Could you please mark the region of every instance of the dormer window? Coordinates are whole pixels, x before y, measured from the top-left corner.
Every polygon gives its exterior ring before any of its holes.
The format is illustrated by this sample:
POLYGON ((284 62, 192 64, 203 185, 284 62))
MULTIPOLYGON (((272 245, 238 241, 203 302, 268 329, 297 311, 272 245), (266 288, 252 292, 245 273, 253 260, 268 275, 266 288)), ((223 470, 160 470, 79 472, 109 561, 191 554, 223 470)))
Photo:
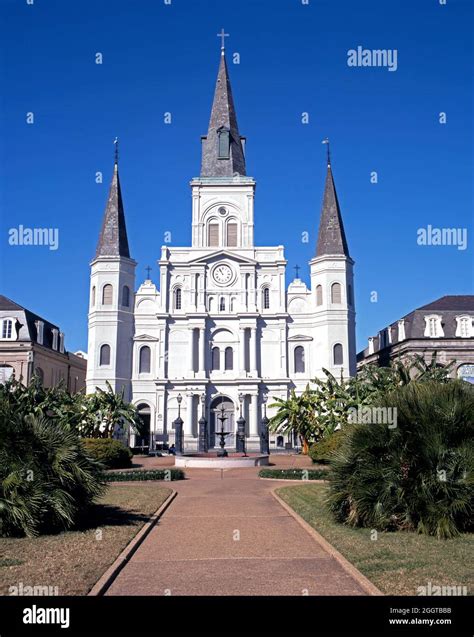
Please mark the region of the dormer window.
POLYGON ((59 330, 55 329, 53 329, 52 332, 53 337, 52 344, 52 348, 57 351, 58 349, 59 334, 59 330))
POLYGON ((429 315, 425 317, 425 328, 424 335, 425 337, 434 338, 443 337, 444 335, 442 324, 442 317, 438 315, 429 315))
POLYGON ((3 341, 4 340, 12 340, 13 334, 13 319, 9 318, 3 319, 1 333, 3 341))
POLYGON ((223 127, 217 131, 218 137, 218 159, 230 159, 230 130, 223 127))
POLYGON ((59 349, 60 353, 65 353, 64 342, 64 334, 65 333, 61 332, 59 334, 59 349))
POLYGON ((42 321, 36 321, 37 335, 37 339, 38 344, 43 345, 44 335, 44 322, 42 321))
POLYGON ((468 338, 473 336, 473 321, 472 317, 468 316, 457 316, 456 318, 457 326, 455 336, 463 338, 468 338))

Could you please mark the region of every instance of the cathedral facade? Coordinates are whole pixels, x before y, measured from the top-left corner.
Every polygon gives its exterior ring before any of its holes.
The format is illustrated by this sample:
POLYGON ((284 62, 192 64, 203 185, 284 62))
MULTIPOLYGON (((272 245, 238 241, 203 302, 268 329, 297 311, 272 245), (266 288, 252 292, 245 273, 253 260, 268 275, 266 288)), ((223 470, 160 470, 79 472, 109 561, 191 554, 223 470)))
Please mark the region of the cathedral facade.
MULTIPOLYGON (((287 398, 293 388, 299 394, 313 378, 322 376, 325 367, 338 377, 354 375, 356 367, 353 261, 350 257, 329 158, 316 249, 310 264, 310 288, 297 277, 286 290, 285 277, 286 264, 283 246, 256 246, 254 239, 254 214, 255 180, 246 174, 245 139, 240 136, 224 50, 222 51, 208 131, 202 139, 202 161, 200 175, 191 181, 192 209, 192 245, 187 247, 162 246, 159 261, 159 283, 147 278, 136 290, 135 279, 136 262, 130 257, 117 158, 95 257, 91 264, 87 390, 90 394, 108 381, 116 391, 124 389, 125 397, 134 403, 150 429, 150 443, 153 448, 158 441, 174 442, 173 422, 181 412, 186 450, 198 448, 198 419, 205 415, 211 449, 215 445, 216 411, 224 403, 227 419, 225 429, 234 433, 227 438, 227 446, 235 446, 236 419, 241 412, 246 421, 247 449, 258 449, 262 416, 275 397, 287 398)), ((283 437, 271 435, 270 448, 283 446, 283 437)))

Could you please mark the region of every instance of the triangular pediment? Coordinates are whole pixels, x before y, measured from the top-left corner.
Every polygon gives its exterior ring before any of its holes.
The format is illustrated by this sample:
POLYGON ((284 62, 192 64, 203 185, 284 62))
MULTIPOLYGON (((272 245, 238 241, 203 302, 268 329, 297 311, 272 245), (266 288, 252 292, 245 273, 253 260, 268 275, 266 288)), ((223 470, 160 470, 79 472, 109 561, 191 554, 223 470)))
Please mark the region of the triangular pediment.
POLYGON ((288 341, 311 341, 314 339, 310 336, 306 335, 295 335, 288 337, 288 341))
POLYGON ((241 264, 255 265, 256 261, 230 251, 223 249, 221 249, 214 252, 207 254, 188 262, 188 265, 197 264, 210 263, 214 263, 222 259, 226 259, 241 264))
POLYGON ((133 341, 157 341, 160 340, 156 337, 146 334, 142 334, 134 337, 133 341))

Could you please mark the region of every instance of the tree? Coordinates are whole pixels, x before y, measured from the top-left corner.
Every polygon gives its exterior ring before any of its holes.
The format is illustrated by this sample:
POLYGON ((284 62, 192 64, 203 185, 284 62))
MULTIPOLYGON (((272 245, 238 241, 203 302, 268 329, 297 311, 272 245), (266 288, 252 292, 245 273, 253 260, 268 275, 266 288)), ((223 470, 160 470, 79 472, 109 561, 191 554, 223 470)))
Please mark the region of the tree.
POLYGON ((299 437, 302 443, 303 453, 307 454, 310 442, 315 441, 318 435, 318 428, 315 419, 315 413, 311 391, 308 386, 299 397, 293 389, 290 393, 290 397, 286 400, 278 398, 273 399, 277 402, 272 403, 269 407, 277 409, 277 413, 269 420, 269 427, 270 431, 287 435, 295 432, 299 437))
POLYGON ((472 479, 474 464, 473 428, 474 418, 474 387, 462 381, 443 382, 431 381, 413 381, 381 397, 377 405, 396 410, 397 419, 395 428, 380 422, 369 424, 351 424, 346 429, 342 446, 332 455, 329 505, 337 520, 345 524, 383 530, 411 530, 443 538, 453 537, 472 528, 473 500, 472 479))
POLYGON ((119 393, 115 393, 110 385, 107 381, 107 391, 96 387, 96 393, 87 396, 87 401, 80 429, 81 434, 86 437, 107 438, 111 438, 114 432, 116 426, 130 427, 135 431, 140 434, 143 428, 143 423, 138 414, 136 407, 132 404, 124 400, 124 389, 119 393))

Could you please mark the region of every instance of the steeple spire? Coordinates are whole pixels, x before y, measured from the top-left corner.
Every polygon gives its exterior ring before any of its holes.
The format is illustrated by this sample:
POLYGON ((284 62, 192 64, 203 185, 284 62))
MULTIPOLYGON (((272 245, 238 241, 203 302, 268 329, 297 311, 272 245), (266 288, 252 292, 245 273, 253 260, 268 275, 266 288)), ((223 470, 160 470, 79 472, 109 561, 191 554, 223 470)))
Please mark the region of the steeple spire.
POLYGON ((316 257, 327 255, 341 255, 349 256, 349 251, 346 239, 338 200, 331 167, 329 149, 329 139, 322 142, 327 144, 327 170, 325 186, 320 221, 316 253, 316 257))
MULTIPOLYGON (((222 44, 220 62, 207 137, 202 137, 202 154, 201 177, 231 177, 237 174, 242 175, 246 174, 245 160, 241 136, 239 132, 226 59, 224 46, 222 44)), ((220 34, 223 40, 226 34, 220 34)))
POLYGON ((114 142, 115 146, 114 159, 114 169, 102 225, 96 252, 96 258, 103 256, 117 256, 130 258, 124 211, 120 183, 118 168, 118 139, 116 138, 114 142))

